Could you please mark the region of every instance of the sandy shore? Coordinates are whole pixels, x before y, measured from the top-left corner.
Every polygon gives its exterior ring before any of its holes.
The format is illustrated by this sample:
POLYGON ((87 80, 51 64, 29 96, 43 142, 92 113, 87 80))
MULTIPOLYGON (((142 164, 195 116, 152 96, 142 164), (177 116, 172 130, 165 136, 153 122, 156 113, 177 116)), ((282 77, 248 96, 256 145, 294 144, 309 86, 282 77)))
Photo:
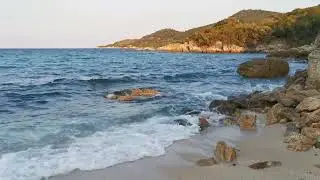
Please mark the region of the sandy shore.
POLYGON ((239 142, 240 153, 238 155, 238 161, 236 167, 226 164, 209 167, 177 168, 167 169, 170 179, 175 180, 203 180, 207 179, 228 180, 244 179, 245 180, 289 180, 320 179, 320 169, 314 166, 316 164, 320 164, 320 151, 317 149, 313 149, 307 152, 300 153, 296 152, 291 152, 287 150, 285 145, 283 142, 283 136, 285 128, 279 125, 264 128, 263 132, 260 136, 239 142), (283 166, 259 170, 252 170, 247 166, 258 161, 281 161, 283 166))
POLYGON ((91 171, 75 171, 71 173, 50 178, 50 180, 139 180, 204 180, 208 179, 227 180, 237 180, 241 179, 248 180, 254 179, 261 180, 287 180, 320 179, 320 169, 313 165, 320 164, 320 150, 314 149, 303 153, 291 152, 287 150, 283 141, 284 127, 280 125, 269 127, 261 128, 256 132, 242 132, 236 127, 213 128, 204 133, 187 140, 179 141, 169 148, 166 155, 159 157, 146 158, 129 163, 125 163, 104 169, 91 171), (213 145, 220 140, 224 140, 237 146, 240 150, 236 166, 229 164, 221 164, 210 167, 196 167, 195 162, 200 159, 212 156, 213 145), (247 167, 251 164, 260 161, 282 161, 281 167, 273 167, 268 169, 258 170, 253 170, 247 167))

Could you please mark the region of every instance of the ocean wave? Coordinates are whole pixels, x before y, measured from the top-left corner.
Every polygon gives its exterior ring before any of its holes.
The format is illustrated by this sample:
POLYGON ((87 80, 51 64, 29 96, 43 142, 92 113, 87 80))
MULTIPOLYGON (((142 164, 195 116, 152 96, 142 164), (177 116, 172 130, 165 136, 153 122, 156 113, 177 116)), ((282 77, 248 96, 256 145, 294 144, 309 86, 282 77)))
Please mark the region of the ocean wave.
POLYGON ((16 79, 11 81, 7 81, 0 84, 9 86, 11 85, 26 86, 37 86, 50 85, 67 84, 71 84, 78 81, 87 83, 92 84, 102 84, 127 83, 134 82, 138 81, 134 78, 127 76, 119 77, 103 78, 99 76, 82 76, 78 78, 74 78, 70 77, 68 78, 60 77, 53 77, 33 78, 28 78, 20 79, 22 80, 16 79))
POLYGON ((132 78, 128 76, 122 76, 124 77, 112 78, 99 78, 95 77, 87 78, 89 77, 83 78, 83 76, 80 80, 80 81, 85 82, 92 84, 104 84, 121 83, 127 83, 136 82, 136 79, 132 78))
POLYGON ((38 93, 30 93, 26 94, 16 93, 8 93, 5 95, 9 98, 18 98, 22 100, 28 100, 37 99, 43 97, 53 97, 64 96, 68 96, 68 93, 57 91, 53 91, 55 92, 38 93))
POLYGON ((208 73, 198 72, 193 72, 191 73, 183 73, 172 75, 168 75, 164 76, 164 79, 167 81, 174 81, 187 80, 194 79, 205 78, 209 76, 209 74, 208 73))
POLYGON ((51 146, 47 146, 42 148, 33 148, 23 151, 13 153, 3 154, 0 160, 0 177, 7 180, 33 180, 57 174, 70 172, 75 169, 88 170, 98 169, 108 167, 120 163, 137 160, 146 156, 159 156, 165 154, 165 148, 171 145, 174 141, 188 138, 194 134, 198 133, 199 129, 196 117, 186 116, 182 117, 186 119, 193 125, 186 127, 171 123, 176 117, 154 117, 143 123, 133 124, 113 128, 103 132, 98 132, 88 137, 74 139, 72 144, 67 147, 59 148, 51 146))

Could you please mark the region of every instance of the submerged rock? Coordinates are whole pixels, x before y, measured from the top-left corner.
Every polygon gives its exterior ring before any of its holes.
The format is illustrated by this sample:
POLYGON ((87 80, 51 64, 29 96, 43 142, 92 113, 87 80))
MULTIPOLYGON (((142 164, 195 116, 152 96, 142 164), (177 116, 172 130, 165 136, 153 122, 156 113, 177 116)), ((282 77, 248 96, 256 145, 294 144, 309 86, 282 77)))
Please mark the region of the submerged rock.
POLYGON ((274 78, 287 76, 289 72, 289 66, 288 62, 278 59, 258 59, 256 60, 248 61, 239 65, 237 72, 244 77, 253 78, 274 78))
POLYGON ((257 170, 262 169, 274 167, 280 166, 283 164, 279 161, 263 161, 265 162, 261 162, 255 163, 249 166, 249 168, 257 170))
POLYGON ((205 159, 201 159, 196 162, 197 165, 200 166, 212 166, 217 164, 217 160, 216 162, 215 158, 212 157, 212 158, 205 159))
POLYGON ((152 97, 160 94, 160 92, 156 90, 148 88, 137 88, 135 89, 127 89, 119 91, 116 91, 112 93, 105 96, 105 98, 110 99, 118 100, 121 101, 131 101, 136 100, 140 98, 147 97, 152 97))
POLYGON ((215 156, 218 161, 228 162, 232 162, 232 161, 236 160, 237 156, 236 149, 231 147, 232 146, 228 146, 225 142, 221 141, 217 143, 216 148, 214 152, 215 156))

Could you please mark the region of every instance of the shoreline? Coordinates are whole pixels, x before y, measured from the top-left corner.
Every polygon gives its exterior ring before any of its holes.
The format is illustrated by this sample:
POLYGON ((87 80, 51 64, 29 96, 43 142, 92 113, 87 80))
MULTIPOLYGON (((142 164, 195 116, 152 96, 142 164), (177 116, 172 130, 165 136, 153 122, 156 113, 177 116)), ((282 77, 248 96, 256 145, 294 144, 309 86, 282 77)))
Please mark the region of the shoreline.
POLYGON ((157 52, 174 53, 189 53, 194 54, 192 53, 207 54, 238 54, 255 53, 262 53, 267 54, 268 52, 261 50, 253 50, 237 51, 234 52, 230 51, 217 51, 213 52, 195 51, 189 51, 171 50, 166 50, 151 48, 143 48, 125 47, 99 47, 98 45, 97 49, 112 49, 127 50, 143 52, 157 52))
POLYGON ((217 128, 213 127, 208 129, 208 132, 196 135, 188 139, 177 141, 172 145, 166 149, 166 154, 158 157, 145 157, 135 161, 122 163, 109 167, 103 169, 86 171, 76 170, 66 174, 57 175, 49 178, 49 180, 107 180, 111 179, 124 180, 130 179, 133 180, 149 179, 158 180, 178 180, 182 179, 187 180, 208 179, 212 178, 217 179, 235 180, 242 179, 269 179, 276 180, 309 179, 320 178, 320 173, 319 168, 315 167, 316 164, 320 164, 320 149, 313 149, 309 151, 299 153, 290 151, 286 149, 282 138, 285 131, 285 126, 280 124, 269 126, 264 126, 264 119, 260 118, 257 131, 241 131, 237 126, 217 128), (211 167, 199 167, 194 163, 201 158, 206 158, 212 155, 213 145, 220 139, 237 146, 240 150, 235 166, 229 163, 223 163, 215 165, 211 167), (253 170, 248 167, 251 164, 260 161, 276 161, 283 163, 280 167, 273 167, 261 170, 253 170), (228 132, 231 130, 237 133, 238 139, 230 140, 235 137, 228 138, 221 136, 217 138, 217 134, 228 132))
POLYGON ((213 152, 213 145, 217 143, 218 141, 223 140, 231 144, 236 145, 243 140, 250 139, 250 138, 260 136, 264 127, 265 117, 260 115, 257 131, 242 131, 236 126, 214 127, 210 127, 204 131, 191 137, 190 138, 176 141, 173 144, 166 148, 166 152, 164 155, 153 157, 144 157, 138 160, 125 162, 101 169, 85 171, 79 170, 78 169, 68 173, 53 176, 48 178, 50 180, 88 180, 86 179, 97 180, 111 179, 126 180, 129 178, 133 180, 149 179, 158 180, 172 180, 168 173, 168 169, 189 168, 197 168, 196 161, 202 158, 206 158, 212 156, 213 152))

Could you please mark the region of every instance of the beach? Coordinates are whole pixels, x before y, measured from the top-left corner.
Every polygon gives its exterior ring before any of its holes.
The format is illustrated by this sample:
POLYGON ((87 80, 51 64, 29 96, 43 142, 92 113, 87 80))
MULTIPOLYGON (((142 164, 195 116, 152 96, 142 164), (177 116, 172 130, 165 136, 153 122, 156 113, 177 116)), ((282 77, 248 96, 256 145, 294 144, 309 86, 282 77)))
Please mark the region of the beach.
POLYGON ((91 171, 82 171, 78 170, 68 174, 51 177, 50 180, 108 180, 112 179, 123 180, 129 179, 134 180, 150 179, 155 180, 204 180, 208 179, 227 180, 235 180, 242 179, 246 180, 263 179, 267 180, 320 179, 320 171, 315 165, 320 164, 320 153, 319 149, 313 149, 309 151, 300 153, 288 151, 285 144, 283 142, 285 130, 285 126, 280 124, 264 127, 264 117, 260 116, 257 131, 241 131, 236 127, 212 128, 201 134, 195 136, 190 139, 178 141, 168 148, 166 154, 160 157, 146 158, 136 161, 118 165, 104 169, 91 171), (211 167, 200 167, 196 165, 196 161, 200 159, 212 156, 214 144, 219 140, 223 140, 234 145, 239 150, 237 160, 233 163, 220 163, 211 167), (258 170, 251 169, 247 166, 260 161, 280 161, 282 165, 278 167, 274 167, 258 170))

